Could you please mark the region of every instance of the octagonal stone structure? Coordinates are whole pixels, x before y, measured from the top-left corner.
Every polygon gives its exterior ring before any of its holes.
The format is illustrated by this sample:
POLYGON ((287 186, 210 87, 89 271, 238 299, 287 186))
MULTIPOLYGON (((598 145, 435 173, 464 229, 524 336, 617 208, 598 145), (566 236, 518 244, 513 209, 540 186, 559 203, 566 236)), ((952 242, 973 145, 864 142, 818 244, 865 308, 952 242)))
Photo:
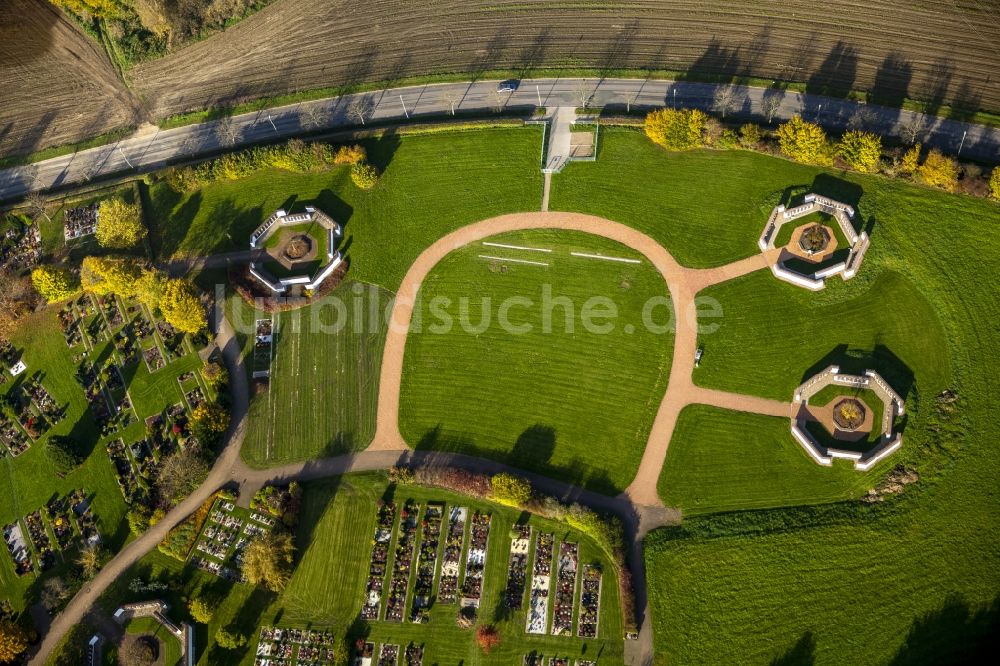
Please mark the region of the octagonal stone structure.
MULTIPOLYGON (((791 434, 816 463, 826 466, 832 465, 833 460, 839 458, 853 461, 855 470, 866 471, 902 447, 902 434, 895 430, 895 420, 904 413, 904 402, 895 390, 874 370, 866 370, 864 375, 841 374, 839 366, 832 365, 801 384, 795 391, 793 405, 793 416, 791 420, 791 434), (805 427, 809 399, 830 385, 854 389, 867 389, 883 403, 881 423, 871 425, 873 430, 877 427, 880 434, 878 443, 866 451, 858 452, 822 446, 805 427)), ((871 419, 870 409, 865 416, 865 422, 871 419)), ((837 398, 837 403, 842 402, 843 398, 837 398)))
POLYGON ((343 258, 339 250, 334 250, 336 238, 342 237, 342 227, 322 211, 312 206, 306 206, 303 213, 290 214, 282 209, 277 210, 252 233, 249 245, 252 250, 257 250, 263 247, 269 238, 284 228, 307 223, 319 224, 327 235, 325 256, 321 265, 317 270, 295 275, 295 266, 315 257, 308 253, 298 258, 286 257, 281 252, 276 258, 291 274, 282 278, 277 278, 272 275, 257 261, 250 262, 249 274, 275 294, 284 294, 291 287, 299 285, 306 289, 315 289, 342 263, 343 258))
POLYGON ((816 291, 825 288, 825 279, 838 274, 844 280, 848 280, 856 275, 870 243, 867 233, 863 231, 859 234, 855 229, 852 222, 855 212, 851 206, 816 194, 811 193, 804 196, 804 204, 791 208, 780 205, 773 209, 759 239, 758 244, 762 252, 775 249, 775 240, 784 225, 814 213, 825 213, 833 216, 841 232, 848 242, 849 251, 845 260, 810 273, 804 273, 789 267, 786 263, 788 258, 802 258, 802 254, 784 249, 780 259, 771 265, 771 270, 777 278, 807 289, 816 291))

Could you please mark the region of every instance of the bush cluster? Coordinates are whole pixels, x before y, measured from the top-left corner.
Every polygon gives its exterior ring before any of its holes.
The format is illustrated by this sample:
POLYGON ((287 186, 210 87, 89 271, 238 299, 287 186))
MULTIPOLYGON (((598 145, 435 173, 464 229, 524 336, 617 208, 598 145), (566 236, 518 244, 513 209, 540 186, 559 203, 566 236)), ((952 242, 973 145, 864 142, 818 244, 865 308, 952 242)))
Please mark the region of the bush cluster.
POLYGON ((269 146, 259 146, 226 154, 216 159, 207 161, 195 166, 172 169, 167 172, 166 179, 169 185, 178 192, 191 192, 214 182, 238 180, 252 175, 264 169, 275 168, 298 173, 320 172, 339 165, 352 165, 352 176, 359 167, 367 167, 366 171, 373 175, 371 182, 365 189, 374 185, 377 178, 377 171, 367 163, 367 154, 363 146, 355 145, 336 147, 330 144, 319 142, 308 143, 295 139, 281 145, 269 146))

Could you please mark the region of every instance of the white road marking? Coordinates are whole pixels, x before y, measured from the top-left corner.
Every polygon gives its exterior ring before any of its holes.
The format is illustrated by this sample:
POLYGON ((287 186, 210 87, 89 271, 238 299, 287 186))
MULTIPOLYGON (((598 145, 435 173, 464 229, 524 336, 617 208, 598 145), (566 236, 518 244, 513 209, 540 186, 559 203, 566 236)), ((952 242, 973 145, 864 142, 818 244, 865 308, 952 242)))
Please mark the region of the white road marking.
POLYGON ((551 253, 551 249, 529 247, 489 242, 482 242, 482 245, 486 246, 517 250, 532 251, 536 252, 551 253))
POLYGON ((479 258, 515 263, 534 265, 547 267, 549 264, 545 262, 541 262, 517 259, 480 254, 479 258))
POLYGON ((642 263, 640 259, 635 259, 618 257, 614 257, 576 252, 571 252, 571 256, 579 257, 627 263, 636 264, 642 263))

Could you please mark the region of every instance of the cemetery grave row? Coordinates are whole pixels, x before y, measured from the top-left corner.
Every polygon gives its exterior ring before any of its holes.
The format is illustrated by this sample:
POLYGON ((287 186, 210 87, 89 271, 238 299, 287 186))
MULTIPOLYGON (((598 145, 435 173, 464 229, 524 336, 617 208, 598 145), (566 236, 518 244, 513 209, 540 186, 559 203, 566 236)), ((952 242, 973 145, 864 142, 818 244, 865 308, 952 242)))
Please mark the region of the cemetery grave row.
POLYGON ((63 219, 64 225, 64 237, 67 241, 83 237, 94 234, 97 226, 99 202, 95 202, 90 204, 74 208, 67 209, 64 213, 63 219))
POLYGON ((425 511, 421 525, 422 531, 422 537, 419 550, 416 581, 411 616, 411 622, 423 622, 429 619, 426 611, 431 605, 433 585, 437 574, 437 562, 444 509, 444 504, 429 503, 425 511))
POLYGON ((255 323, 255 341, 253 355, 252 378, 269 378, 272 359, 273 335, 273 319, 258 319, 255 323))
MULTIPOLYGON (((353 666, 372 666, 376 647, 375 643, 359 639, 354 648, 354 658, 352 662, 353 666)), ((374 666, 400 666, 400 646, 395 644, 382 644, 378 652, 378 659, 374 666)), ((423 666, 424 648, 411 642, 402 652, 402 666, 423 666)))
POLYGON ((261 628, 255 652, 255 666, 320 666, 334 663, 337 640, 332 633, 323 631, 292 629, 266 626, 261 628))
POLYGON ((523 666, 596 666, 597 661, 587 660, 571 660, 567 657, 555 657, 551 656, 547 657, 533 653, 525 656, 523 662, 523 666))
POLYGON ((15 218, 9 218, 6 228, 0 236, 0 269, 5 269, 16 272, 31 268, 38 264, 42 256, 41 236, 39 228, 31 224, 26 224, 15 218))
POLYGON ((53 497, 44 508, 34 511, 3 527, 4 540, 16 574, 20 576, 33 572, 44 572, 56 565, 60 554, 75 546, 93 546, 100 542, 96 517, 90 509, 90 503, 83 490, 76 490, 66 497, 53 497))
POLYGON ((274 517, 239 507, 231 500, 220 498, 215 501, 196 541, 190 557, 192 563, 197 567, 228 580, 242 581, 241 567, 243 552, 245 548, 253 538, 267 533, 273 530, 276 521, 274 517))
POLYGON ((65 406, 60 406, 36 376, 25 380, 20 385, 5 395, 0 410, 0 459, 7 454, 17 457, 29 448, 32 442, 36 441, 64 418, 66 410, 65 406))

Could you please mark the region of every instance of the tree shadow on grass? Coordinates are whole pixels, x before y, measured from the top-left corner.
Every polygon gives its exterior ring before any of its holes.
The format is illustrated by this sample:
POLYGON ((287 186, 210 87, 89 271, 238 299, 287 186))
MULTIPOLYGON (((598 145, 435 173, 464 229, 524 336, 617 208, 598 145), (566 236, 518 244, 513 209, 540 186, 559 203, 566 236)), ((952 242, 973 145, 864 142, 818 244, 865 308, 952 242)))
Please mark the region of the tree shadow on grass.
POLYGON ((145 207, 147 211, 157 211, 149 214, 151 225, 151 240, 154 256, 165 258, 171 256, 180 246, 187 236, 194 219, 201 207, 203 196, 200 190, 195 192, 182 202, 183 196, 165 185, 149 190, 148 201, 145 207))
POLYGON ((815 655, 816 641, 812 631, 806 631, 795 644, 791 647, 782 655, 774 659, 770 662, 771 666, 811 666, 815 661, 815 655))
POLYGON ((906 640, 891 662, 891 666, 909 666, 919 664, 985 664, 995 660, 997 639, 1000 634, 1000 594, 985 606, 974 608, 960 595, 952 595, 947 598, 941 608, 926 614, 913 622, 906 640))

